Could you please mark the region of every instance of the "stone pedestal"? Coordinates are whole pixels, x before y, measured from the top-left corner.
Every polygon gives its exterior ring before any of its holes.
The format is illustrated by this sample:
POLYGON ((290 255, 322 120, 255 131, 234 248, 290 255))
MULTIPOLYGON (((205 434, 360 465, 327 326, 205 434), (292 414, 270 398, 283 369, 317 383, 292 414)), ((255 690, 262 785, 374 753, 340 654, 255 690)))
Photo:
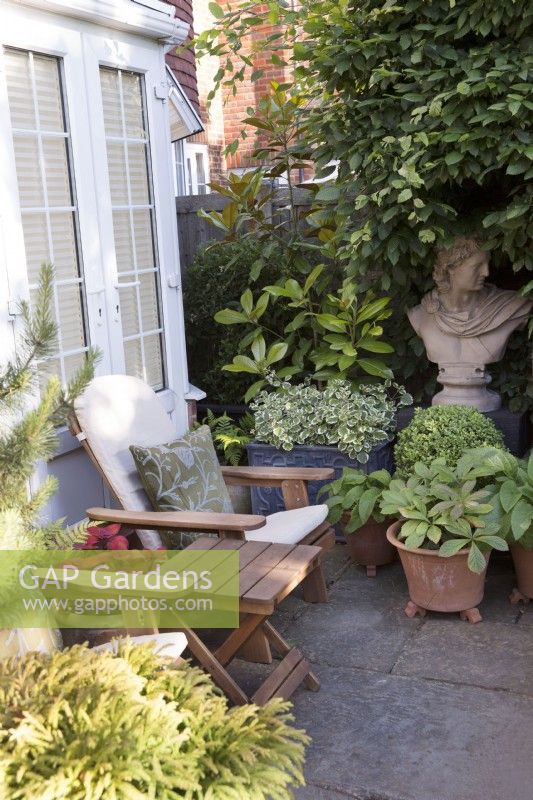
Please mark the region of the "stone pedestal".
MULTIPOLYGON (((523 457, 531 446, 531 433, 528 412, 514 413, 505 408, 500 408, 492 411, 481 412, 492 420, 503 434, 506 446, 512 454, 518 457, 523 457)), ((407 426, 413 418, 414 412, 414 407, 404 408, 399 410, 397 416, 397 431, 401 430, 407 426)))
POLYGON ((444 388, 432 398, 432 405, 467 405, 472 406, 483 412, 493 411, 501 408, 501 399, 499 394, 486 388, 492 379, 483 364, 452 364, 444 363, 439 365, 437 380, 444 388))

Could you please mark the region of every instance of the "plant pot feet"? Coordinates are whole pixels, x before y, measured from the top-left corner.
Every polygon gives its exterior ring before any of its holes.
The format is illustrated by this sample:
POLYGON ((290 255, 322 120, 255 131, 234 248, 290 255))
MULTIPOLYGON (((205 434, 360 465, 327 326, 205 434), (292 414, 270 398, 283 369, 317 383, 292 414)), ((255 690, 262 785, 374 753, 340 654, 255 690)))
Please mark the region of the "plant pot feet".
POLYGON ((376 577, 376 574, 377 570, 375 565, 367 565, 366 567, 366 571, 367 577, 376 577))
POLYGON ((461 620, 466 621, 472 624, 478 623, 478 622, 482 621, 482 617, 480 613, 478 608, 474 607, 475 608, 468 609, 460 612, 460 616, 461 620))
POLYGON ((422 617, 426 616, 427 610, 419 606, 410 600, 407 604, 404 610, 405 613, 408 617, 413 618, 418 614, 422 617))
POLYGON ((529 598, 523 594, 516 588, 514 588, 509 597, 510 602, 513 604, 523 603, 525 604, 529 603, 529 598))

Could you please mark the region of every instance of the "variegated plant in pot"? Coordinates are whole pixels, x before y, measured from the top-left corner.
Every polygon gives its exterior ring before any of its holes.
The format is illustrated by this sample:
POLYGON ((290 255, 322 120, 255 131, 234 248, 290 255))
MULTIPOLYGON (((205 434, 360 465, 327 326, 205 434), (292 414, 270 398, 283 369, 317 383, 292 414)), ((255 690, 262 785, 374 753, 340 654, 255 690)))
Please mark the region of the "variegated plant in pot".
POLYGON ((477 607, 483 598, 485 576, 491 549, 508 550, 507 542, 499 535, 500 523, 496 504, 490 502, 490 489, 480 488, 475 470, 462 458, 454 469, 447 466, 444 459, 437 459, 430 468, 419 462, 414 467, 414 474, 406 480, 393 479, 382 495, 381 510, 384 515, 400 517, 388 529, 387 538, 398 550, 407 580, 410 598, 405 610, 407 616, 425 615, 426 611, 460 612, 461 618, 473 622, 481 621, 481 616, 477 607))
POLYGON ((493 482, 489 489, 493 490, 490 501, 496 505, 501 518, 501 532, 508 542, 515 569, 517 584, 510 597, 512 604, 533 599, 533 452, 528 459, 521 460, 508 453, 495 448, 478 448, 467 453, 466 457, 480 476, 489 476, 493 482))
POLYGON ((376 576, 376 567, 391 563, 395 557, 395 549, 387 539, 386 532, 391 520, 381 513, 379 505, 383 491, 390 485, 391 475, 385 468, 367 474, 357 469, 345 468, 340 478, 325 486, 319 491, 319 495, 328 494, 326 502, 329 508, 329 520, 334 524, 340 523, 353 562, 366 567, 367 576, 372 577, 376 576))

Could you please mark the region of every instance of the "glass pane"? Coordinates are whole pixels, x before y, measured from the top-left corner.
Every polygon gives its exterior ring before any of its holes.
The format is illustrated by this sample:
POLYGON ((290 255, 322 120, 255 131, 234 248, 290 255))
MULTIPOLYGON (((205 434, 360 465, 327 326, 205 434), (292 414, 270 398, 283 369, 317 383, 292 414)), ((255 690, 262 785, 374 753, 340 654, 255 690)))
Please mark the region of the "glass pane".
POLYGON ((196 153, 197 181, 198 185, 206 183, 205 171, 204 166, 204 158, 203 153, 196 153))
POLYGON ((123 335, 128 336, 138 334, 140 331, 138 316, 138 308, 136 287, 119 288, 121 316, 123 335))
POLYGON ((83 348, 85 344, 85 339, 80 292, 80 285, 76 284, 57 287, 60 331, 63 351, 75 350, 83 348))
POLYGON ((107 151, 111 197, 113 205, 128 205, 127 175, 124 144, 120 142, 110 141, 107 144, 107 151))
POLYGON ((72 201, 70 187, 70 178, 65 139, 56 137, 43 137, 42 143, 48 201, 48 206, 72 206, 72 201))
POLYGON ((72 375, 76 373, 83 365, 86 359, 85 352, 65 357, 64 361, 65 367, 65 371, 67 375, 72 375))
POLYGON ((148 181, 145 144, 130 144, 128 146, 129 175, 130 179, 131 204, 136 205, 144 205, 149 204, 150 200, 148 186, 148 181))
POLYGON ((137 269, 146 269, 155 267, 151 214, 151 210, 136 210, 132 212, 133 222, 133 228, 135 243, 135 253, 137 269))
POLYGON ((41 174, 38 140, 35 135, 21 135, 15 134, 14 139, 15 158, 21 207, 42 207, 44 203, 44 195, 41 174))
POLYGON ((9 105, 12 124, 13 128, 32 129, 36 128, 34 105, 31 89, 31 81, 29 61, 29 56, 27 52, 5 49, 5 65, 8 90, 9 105))
POLYGON ((86 350, 88 341, 82 293, 82 272, 80 260, 74 190, 69 157, 70 136, 64 111, 61 81, 61 61, 55 57, 6 49, 7 83, 12 127, 24 127, 27 133, 13 132, 13 139, 31 303, 35 301, 35 293, 42 262, 50 261, 55 269, 52 309, 60 330, 51 356, 44 365, 50 374, 58 374, 64 380, 69 378, 86 350), (83 351, 76 362, 63 354, 72 350, 83 351))
POLYGON ((138 75, 122 72, 122 89, 124 101, 124 112, 125 136, 133 138, 146 138, 143 122, 142 95, 140 82, 140 78, 138 75))
POLYGON ((62 378, 61 367, 61 362, 59 358, 50 358, 39 365, 39 374, 38 378, 41 391, 44 391, 49 378, 54 376, 62 378))
POLYGON ((115 246, 117 262, 117 268, 119 272, 128 272, 134 269, 134 258, 130 219, 130 215, 129 211, 113 211, 113 226, 115 246))
POLYGON ((39 116, 39 125, 42 130, 64 131, 64 123, 59 71, 57 60, 45 57, 34 56, 33 63, 35 86, 39 116))
POLYGON ((142 325, 143 331, 149 331, 159 328, 159 314, 157 293, 156 278, 155 273, 148 273, 140 276, 140 288, 139 286, 142 325))
POLYGON ((43 261, 50 261, 51 256, 48 245, 48 235, 46 214, 44 213, 31 213, 23 215, 22 220, 28 277, 29 284, 35 284, 38 280, 39 270, 43 261))
POLYGON ((142 354, 140 342, 138 339, 124 342, 125 365, 127 374, 144 379, 143 370, 142 354))
POLYGON ((146 366, 146 376, 145 380, 155 389, 160 389, 164 387, 163 376, 163 369, 161 357, 162 347, 161 336, 158 335, 144 337, 145 360, 146 366))
POLYGON ((123 282, 132 282, 137 285, 119 288, 119 293, 126 373, 146 379, 154 388, 162 388, 164 379, 164 366, 161 334, 149 334, 162 328, 159 306, 159 274, 155 241, 154 211, 149 156, 148 132, 145 125, 144 88, 142 75, 124 71, 101 68, 102 94, 105 110, 105 127, 113 209, 113 225, 117 270, 123 282), (116 120, 123 120, 123 128, 119 133, 116 120))
POLYGON ((105 128, 108 136, 114 135, 118 136, 122 136, 122 121, 120 113, 116 113, 120 108, 120 100, 119 79, 117 71, 101 68, 100 75, 105 128))
POLYGON ((76 244, 76 237, 74 212, 54 212, 50 214, 50 226, 53 256, 53 262, 57 279, 61 280, 77 278, 79 274, 78 269, 78 256, 76 244))

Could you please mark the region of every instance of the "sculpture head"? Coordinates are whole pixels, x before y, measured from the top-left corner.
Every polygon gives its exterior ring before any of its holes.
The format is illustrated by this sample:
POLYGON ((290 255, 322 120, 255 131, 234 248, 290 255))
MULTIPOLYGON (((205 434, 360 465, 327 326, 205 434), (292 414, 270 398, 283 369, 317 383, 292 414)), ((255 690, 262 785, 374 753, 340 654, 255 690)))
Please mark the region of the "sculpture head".
POLYGON ((461 237, 454 240, 453 244, 448 248, 444 248, 440 250, 434 265, 433 276, 439 294, 444 294, 453 288, 462 291, 473 292, 480 291, 489 273, 489 256, 487 252, 481 249, 480 242, 474 237, 461 237))

